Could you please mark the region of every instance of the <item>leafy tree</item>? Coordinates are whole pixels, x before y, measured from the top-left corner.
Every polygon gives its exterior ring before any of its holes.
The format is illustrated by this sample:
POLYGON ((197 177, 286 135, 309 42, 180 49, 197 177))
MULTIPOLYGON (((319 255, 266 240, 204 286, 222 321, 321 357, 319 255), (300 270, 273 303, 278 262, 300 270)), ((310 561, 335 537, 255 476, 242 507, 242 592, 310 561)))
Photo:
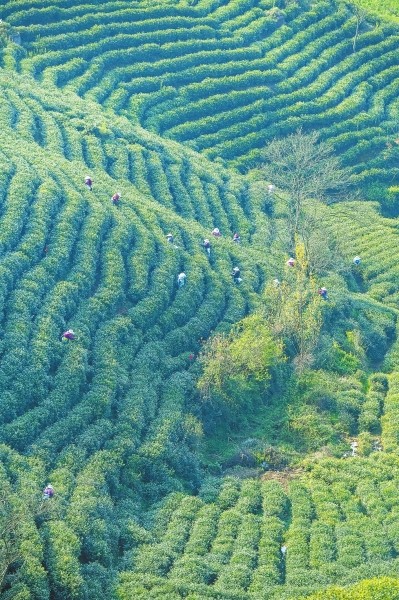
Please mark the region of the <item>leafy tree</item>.
POLYGON ((350 182, 350 173, 348 169, 341 167, 340 160, 334 155, 331 144, 319 141, 319 133, 315 131, 307 134, 300 129, 294 133, 282 139, 275 139, 268 144, 264 153, 263 171, 266 178, 287 194, 287 226, 291 252, 295 247, 295 240, 298 235, 303 238, 304 231, 308 229, 308 218, 304 210, 306 200, 313 199, 323 202, 329 203, 340 197, 348 190, 350 182))
POLYGON ((289 268, 286 281, 277 285, 273 281, 265 290, 263 306, 253 314, 239 322, 228 335, 218 334, 209 340, 200 356, 200 360, 203 370, 198 382, 198 388, 203 399, 220 405, 220 400, 232 409, 250 403, 268 388, 274 368, 285 360, 283 349, 292 361, 296 372, 300 374, 314 363, 314 352, 319 340, 322 324, 322 311, 323 301, 317 293, 318 286, 314 277, 308 274, 308 265, 305 255, 304 244, 298 242, 296 248, 297 261, 294 269, 289 268))
POLYGON ((314 277, 308 274, 308 263, 306 259, 304 243, 296 243, 296 254, 297 258, 295 267, 287 275, 287 280, 279 285, 272 284, 268 285, 265 291, 264 315, 274 335, 282 338, 287 354, 293 359, 296 369, 300 372, 305 368, 311 366, 314 360, 313 352, 318 342, 322 325, 322 305, 323 301, 317 293, 318 285, 314 277))
POLYGON ((283 346, 273 335, 267 322, 261 314, 256 313, 240 321, 228 335, 219 334, 210 339, 206 345, 200 357, 203 368, 203 372, 198 382, 198 387, 203 398, 208 400, 217 395, 229 403, 239 404, 244 390, 253 381, 261 383, 263 386, 267 386, 271 378, 271 369, 281 361, 283 356, 283 346))

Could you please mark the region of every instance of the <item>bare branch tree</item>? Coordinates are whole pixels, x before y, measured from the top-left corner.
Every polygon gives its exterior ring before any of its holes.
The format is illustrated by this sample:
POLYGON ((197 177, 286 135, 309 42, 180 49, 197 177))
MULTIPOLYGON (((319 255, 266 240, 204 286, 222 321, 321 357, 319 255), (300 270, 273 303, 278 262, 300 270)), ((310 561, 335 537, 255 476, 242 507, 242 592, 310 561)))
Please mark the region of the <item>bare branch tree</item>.
POLYGON ((363 22, 365 22, 367 14, 366 11, 361 8, 357 6, 356 5, 355 10, 356 26, 354 39, 353 40, 353 52, 357 51, 356 50, 356 46, 357 40, 359 36, 359 29, 363 22))
POLYGON ((351 177, 349 170, 342 167, 339 158, 334 156, 332 146, 326 142, 319 142, 319 133, 313 132, 306 134, 299 128, 295 133, 281 139, 275 139, 268 144, 264 153, 265 162, 263 166, 264 176, 274 185, 287 194, 287 225, 290 243, 290 252, 294 251, 296 239, 298 235, 303 239, 303 233, 306 228, 306 215, 304 211, 304 204, 307 199, 314 199, 326 203, 330 203, 341 199, 349 189, 351 177))

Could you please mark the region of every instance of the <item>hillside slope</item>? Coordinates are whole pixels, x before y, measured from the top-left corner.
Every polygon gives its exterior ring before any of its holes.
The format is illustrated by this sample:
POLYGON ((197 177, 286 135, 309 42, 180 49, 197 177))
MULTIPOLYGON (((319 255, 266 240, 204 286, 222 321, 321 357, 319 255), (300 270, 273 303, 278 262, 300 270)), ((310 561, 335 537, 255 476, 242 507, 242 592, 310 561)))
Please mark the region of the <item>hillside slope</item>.
MULTIPOLYGON (((258 238, 252 222, 259 211, 259 192, 241 177, 207 164, 196 156, 102 112, 102 108, 81 102, 74 96, 41 90, 32 80, 1 74, 2 239, 1 244, 2 333, 0 374, 2 390, 0 442, 41 462, 41 470, 57 489, 58 502, 49 525, 49 551, 53 583, 58 593, 71 597, 85 580, 79 578, 78 556, 84 552, 86 561, 111 565, 117 560, 116 547, 128 533, 129 523, 145 499, 153 501, 184 483, 190 489, 197 489, 200 476, 197 456, 193 453, 202 430, 199 422, 185 408, 194 391, 190 354, 198 352, 201 342, 215 326, 228 327, 256 304, 256 294, 265 279, 264 241, 244 251, 231 242, 232 232, 238 227, 246 241, 258 238), (209 261, 200 244, 216 224, 226 235, 209 261), (61 551, 70 555, 75 575, 69 579, 58 555, 57 541, 65 538, 61 551), (229 272, 238 262, 246 276, 242 287, 234 286, 229 272), (61 333, 71 326, 78 338, 71 344, 61 341, 61 333), (110 198, 117 188, 122 192, 121 207, 113 207, 110 198), (177 274, 183 270, 187 273, 187 286, 177 290, 177 274), (95 181, 92 193, 83 184, 88 168, 95 181), (169 230, 174 232, 176 248, 165 240, 169 230), (99 529, 107 532, 108 542, 97 540, 99 529)), ((267 218, 260 217, 267 232, 267 218)))
MULTIPOLYGON (((191 2, 98 2, 6 0, 0 10, 7 36, 1 52, 0 87, 0 434, 1 530, 17 554, 0 545, 4 579, 0 584, 0 600, 170 598, 223 598, 227 600, 296 597, 336 583, 346 585, 370 576, 397 575, 396 496, 398 429, 398 314, 397 219, 381 216, 377 203, 349 202, 317 208, 327 237, 338 244, 345 269, 322 273, 330 291, 330 304, 323 309, 329 337, 337 336, 337 356, 352 359, 347 371, 320 374, 334 384, 331 406, 320 402, 321 425, 328 423, 326 439, 288 448, 299 457, 337 439, 337 456, 352 437, 382 443, 384 451, 353 459, 315 459, 292 485, 256 480, 223 479, 223 464, 212 468, 219 475, 207 491, 209 459, 203 445, 204 434, 226 435, 217 412, 202 406, 196 390, 197 358, 204 342, 214 331, 223 332, 263 303, 263 289, 276 277, 289 279, 277 233, 285 219, 284 196, 271 200, 261 173, 256 170, 264 144, 275 135, 290 133, 298 127, 317 128, 332 142, 361 185, 376 184, 374 199, 397 183, 397 25, 390 23, 376 27, 371 17, 363 27, 353 53, 354 11, 342 2, 277 3, 266 0, 195 0, 191 2), (209 259, 201 244, 219 226, 223 238, 213 240, 209 259), (52 502, 42 501, 41 490, 50 481, 57 492, 52 502), (363 260, 361 272, 350 271, 352 257, 359 253, 363 260), (353 331, 363 340, 357 356, 349 334, 353 331), (72 327, 76 334, 74 342, 61 341, 62 332, 72 327), (235 286, 230 270, 241 267, 242 283, 235 286), (177 274, 187 273, 187 285, 178 289, 177 274), (118 190, 122 195, 120 205, 112 206, 111 197, 118 190), (93 192, 83 185, 87 173, 93 178, 93 192), (241 244, 231 242, 235 231, 240 232, 241 244), (284 560, 280 548, 285 541, 289 550, 284 560), (174 245, 165 239, 172 231, 174 245)), ((238 416, 227 443, 244 437, 265 412, 278 412, 273 441, 264 434, 263 443, 286 443, 283 422, 291 426, 290 397, 272 393, 238 416)))
POLYGON ((396 577, 398 530, 396 489, 398 472, 398 458, 375 455, 369 459, 349 459, 345 462, 331 460, 308 465, 308 474, 295 477, 286 487, 273 480, 262 481, 225 479, 220 489, 207 487, 199 498, 176 495, 171 497, 157 516, 153 540, 141 545, 133 556, 132 572, 121 575, 118 597, 124 600, 132 597, 177 599, 188 597, 195 599, 206 598, 232 600, 290 599, 300 597, 338 581, 346 585, 363 578, 384 575, 396 577))
POLYGON ((364 184, 398 183, 396 138, 398 134, 398 69, 396 55, 399 31, 396 23, 385 20, 377 23, 373 15, 359 23, 353 7, 341 1, 291 2, 268 0, 166 2, 154 5, 146 2, 107 2, 100 5, 58 2, 48 5, 9 1, 0 13, 20 34, 24 48, 9 49, 3 57, 3 66, 33 75, 42 84, 73 88, 81 97, 93 99, 150 130, 189 145, 212 159, 220 158, 243 170, 259 165, 263 145, 276 135, 286 135, 301 127, 320 130, 322 137, 331 141, 364 184))

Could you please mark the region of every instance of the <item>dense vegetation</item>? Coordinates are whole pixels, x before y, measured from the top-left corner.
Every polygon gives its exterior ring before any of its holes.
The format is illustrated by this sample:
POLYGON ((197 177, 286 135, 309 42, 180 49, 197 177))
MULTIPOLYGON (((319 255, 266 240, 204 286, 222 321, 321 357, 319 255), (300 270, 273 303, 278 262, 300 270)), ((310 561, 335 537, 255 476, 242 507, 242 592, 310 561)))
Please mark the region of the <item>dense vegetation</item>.
POLYGON ((338 580, 346 584, 377 575, 397 577, 397 490, 398 458, 375 455, 369 459, 357 459, 345 461, 327 460, 322 463, 308 464, 306 478, 292 480, 287 489, 275 481, 225 479, 222 484, 205 486, 199 497, 172 495, 157 515, 154 525, 154 537, 143 543, 134 555, 132 571, 122 574, 118 594, 121 599, 136 598, 222 598, 227 600, 296 598, 312 589, 327 586, 338 580), (285 544, 287 548, 285 556, 280 550, 285 544))
MULTIPOLYGON (((398 34, 396 23, 374 18, 360 19, 351 7, 342 1, 292 2, 269 0, 237 0, 228 2, 202 1, 164 3, 161 7, 150 2, 111 2, 81 6, 74 2, 43 3, 28 10, 24 2, 8 2, 3 9, 4 18, 22 35, 24 51, 12 49, 4 57, 4 66, 32 75, 44 84, 73 89, 82 97, 96 101, 152 131, 184 143, 213 159, 222 159, 244 171, 258 164, 265 141, 295 131, 299 125, 318 129, 352 167, 360 182, 367 184, 374 199, 381 199, 379 184, 392 183, 398 176, 396 138, 398 134, 397 113, 398 69, 396 57, 398 34)), ((377 3, 379 13, 390 13, 386 3, 377 3)))
POLYGON ((382 3, 270 0, 113 1, 81 3, 75 0, 5 0, 0 8, 0 513, 0 596, 2 600, 177 598, 241 600, 277 598, 390 598, 398 587, 399 369, 398 321, 399 269, 394 251, 398 240, 398 128, 397 3, 382 3), (301 201, 299 226, 289 229, 290 196, 283 180, 271 194, 262 164, 264 149, 276 137, 292 136, 300 127, 328 143, 353 186, 335 205, 314 195, 301 201), (222 231, 207 256, 201 243, 216 226, 222 231), (49 481, 56 495, 45 501, 41 491, 49 481), (230 272, 238 264, 243 281, 235 283, 230 272), (63 331, 74 329, 76 340, 61 340, 63 331), (176 275, 186 272, 186 285, 179 290, 176 275), (87 173, 93 178, 93 192, 83 184, 87 173), (321 285, 328 289, 328 302, 317 294, 321 285), (115 191, 122 192, 119 206, 110 201, 115 191), (291 252, 295 254, 295 268, 285 264, 291 252), (351 262, 358 253, 362 265, 351 262), (165 238, 172 231, 174 245, 165 238))

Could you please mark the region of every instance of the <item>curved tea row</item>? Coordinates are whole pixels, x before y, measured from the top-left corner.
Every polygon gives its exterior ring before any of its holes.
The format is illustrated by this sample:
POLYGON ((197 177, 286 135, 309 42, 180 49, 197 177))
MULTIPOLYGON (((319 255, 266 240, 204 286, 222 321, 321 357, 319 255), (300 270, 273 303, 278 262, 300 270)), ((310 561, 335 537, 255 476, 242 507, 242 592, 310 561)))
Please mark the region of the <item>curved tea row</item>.
POLYGON ((261 158, 262 147, 276 135, 289 134, 301 126, 307 129, 319 129, 325 139, 330 139, 347 164, 351 165, 361 184, 396 181, 398 174, 395 148, 398 78, 396 59, 398 32, 395 25, 386 23, 375 26, 373 17, 361 23, 359 35, 354 42, 357 18, 343 2, 319 2, 301 11, 296 5, 266 0, 237 0, 226 3, 216 0, 206 2, 151 5, 147 3, 108 2, 104 5, 83 5, 29 6, 22 2, 6 4, 1 15, 21 34, 22 47, 8 47, 3 56, 3 66, 32 74, 47 86, 70 87, 83 97, 94 100, 157 133, 187 144, 212 159, 220 158, 242 170, 256 166, 261 158))

